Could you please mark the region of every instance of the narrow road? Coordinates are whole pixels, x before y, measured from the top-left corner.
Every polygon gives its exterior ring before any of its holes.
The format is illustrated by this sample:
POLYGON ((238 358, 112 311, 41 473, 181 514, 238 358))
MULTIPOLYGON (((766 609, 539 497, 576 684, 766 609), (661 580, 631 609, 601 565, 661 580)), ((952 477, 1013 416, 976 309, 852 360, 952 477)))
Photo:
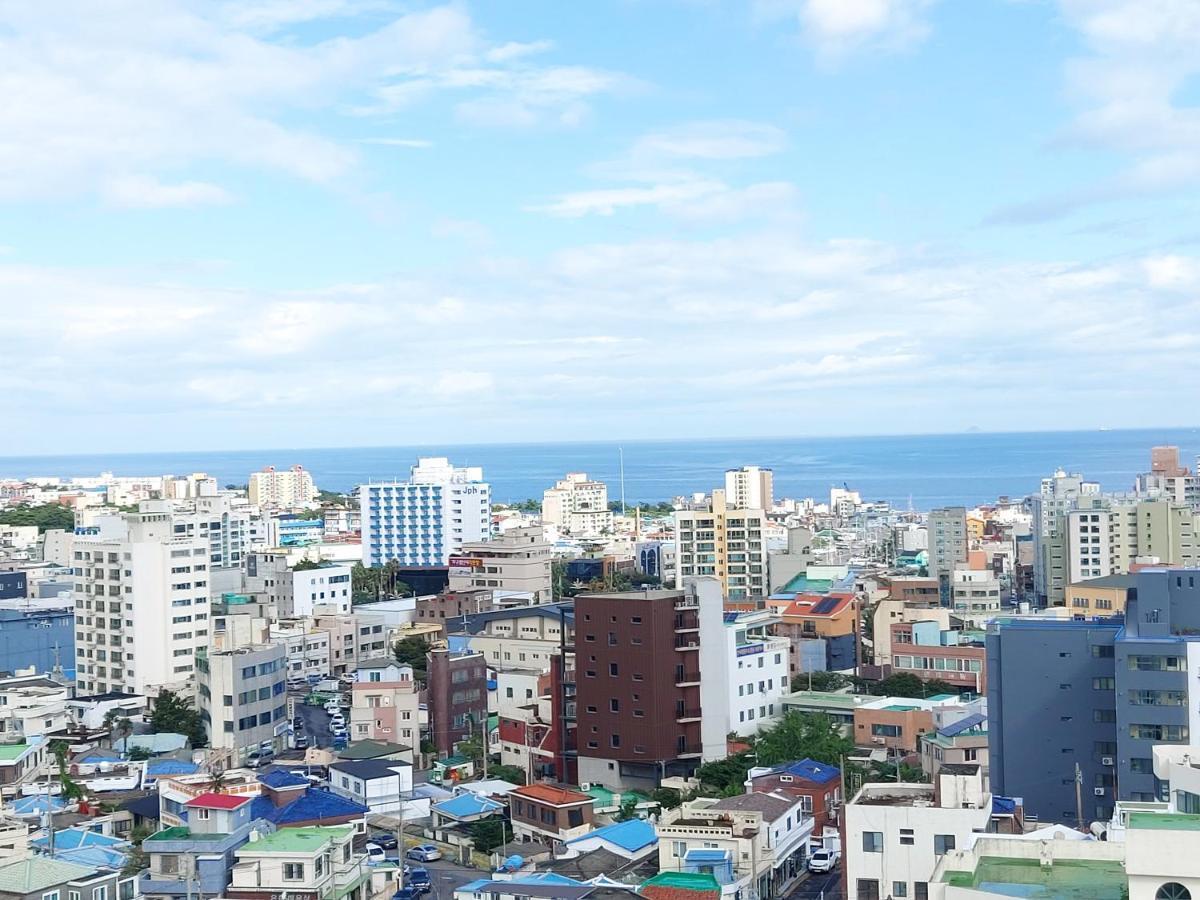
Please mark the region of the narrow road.
POLYGON ((808 878, 790 893, 786 895, 786 900, 845 900, 841 886, 841 873, 840 866, 831 872, 822 874, 810 874, 808 878))

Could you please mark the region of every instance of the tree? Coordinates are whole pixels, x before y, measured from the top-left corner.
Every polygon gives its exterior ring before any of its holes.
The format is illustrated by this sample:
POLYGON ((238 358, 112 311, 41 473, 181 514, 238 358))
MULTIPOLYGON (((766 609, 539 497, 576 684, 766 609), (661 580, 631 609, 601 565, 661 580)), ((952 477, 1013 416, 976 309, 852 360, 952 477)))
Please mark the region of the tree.
POLYGON ((24 526, 37 525, 40 534, 52 529, 73 530, 75 525, 74 512, 68 508, 55 503, 38 505, 17 507, 0 512, 0 524, 24 526))
POLYGON ((414 636, 403 638, 395 642, 392 647, 393 656, 398 663, 412 665, 415 679, 424 681, 427 677, 427 654, 430 648, 430 643, 423 638, 414 636))
POLYGON ((749 769, 755 760, 751 751, 745 751, 723 759, 707 763, 699 767, 696 774, 701 783, 701 793, 706 788, 712 791, 721 792, 729 788, 736 787, 739 793, 743 787, 749 769))
POLYGON ((513 784, 522 785, 526 784, 526 774, 525 770, 517 766, 509 765, 495 765, 489 767, 489 777, 509 782, 513 784))
POLYGON ((615 821, 620 822, 628 821, 639 817, 637 809, 638 798, 631 795, 623 798, 619 808, 614 817, 615 821))
POLYGON ((835 691, 840 690, 850 685, 851 681, 849 677, 840 673, 824 671, 814 671, 798 675, 792 680, 791 686, 793 691, 809 690, 814 691, 835 691))
POLYGON ((807 758, 832 765, 840 765, 842 758, 854 749, 853 741, 843 735, 840 726, 827 715, 792 711, 787 713, 773 726, 760 733, 755 743, 759 765, 772 765, 807 758))
POLYGON ((457 742, 455 748, 457 754, 471 760, 477 764, 481 762, 483 758, 485 750, 481 737, 473 732, 469 736, 457 742))
POLYGON ((150 759, 152 755, 146 747, 138 745, 133 747, 128 751, 127 756, 130 761, 142 761, 150 759))
POLYGON ((682 796, 679 790, 671 788, 666 788, 660 787, 652 791, 650 795, 652 801, 658 804, 662 810, 671 809, 679 807, 682 801, 682 796))
POLYGON ((203 747, 208 742, 203 721, 200 715, 193 707, 191 698, 179 695, 164 688, 159 694, 156 700, 150 723, 151 733, 173 733, 186 735, 194 748, 203 747))
POLYGON ((83 789, 68 775, 67 766, 67 755, 69 751, 69 746, 64 740, 56 740, 50 744, 49 749, 55 758, 58 769, 62 797, 66 800, 75 800, 83 797, 83 789))
POLYGON ((292 571, 307 571, 321 568, 321 563, 306 558, 300 560, 294 565, 292 567, 292 571))
POLYGON ((506 828, 503 818, 489 818, 469 824, 466 829, 477 851, 487 853, 503 845, 507 836, 512 833, 506 828))

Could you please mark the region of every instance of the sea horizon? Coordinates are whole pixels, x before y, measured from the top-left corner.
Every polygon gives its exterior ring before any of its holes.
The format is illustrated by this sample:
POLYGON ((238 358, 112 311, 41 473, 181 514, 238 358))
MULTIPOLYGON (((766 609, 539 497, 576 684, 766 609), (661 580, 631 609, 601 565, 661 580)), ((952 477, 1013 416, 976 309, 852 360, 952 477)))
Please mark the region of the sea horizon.
POLYGON ((110 472, 118 476, 208 473, 224 484, 245 484, 250 473, 266 466, 303 465, 322 489, 344 493, 360 483, 405 478, 418 456, 446 456, 457 466, 480 465, 498 503, 535 498, 568 472, 582 471, 608 484, 610 500, 620 500, 621 459, 624 455, 625 497, 628 503, 661 501, 722 486, 724 470, 750 464, 774 469, 776 498, 828 497, 828 489, 845 485, 862 493, 863 498, 923 509, 944 505, 974 505, 1036 493, 1040 480, 1060 466, 1100 482, 1104 490, 1129 490, 1137 473, 1148 470, 1151 445, 1178 444, 1183 465, 1192 466, 1200 449, 1200 427, 1043 431, 976 431, 899 435, 629 440, 480 443, 430 443, 384 446, 116 453, 45 454, 0 456, 0 478, 85 477, 110 472))

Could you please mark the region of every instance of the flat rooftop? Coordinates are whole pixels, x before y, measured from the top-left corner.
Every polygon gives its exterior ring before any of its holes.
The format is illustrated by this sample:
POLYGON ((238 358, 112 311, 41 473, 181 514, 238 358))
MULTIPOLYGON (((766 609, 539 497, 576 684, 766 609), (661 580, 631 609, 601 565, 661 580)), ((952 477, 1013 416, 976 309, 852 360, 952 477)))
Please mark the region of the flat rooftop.
POLYGON ((1128 900, 1127 878, 1122 863, 1109 860, 1061 860, 1045 868, 1035 859, 1020 859, 993 857, 982 857, 974 872, 946 871, 942 882, 954 887, 983 891, 1028 900, 1128 900))
POLYGON ((1140 812, 1129 815, 1128 825, 1130 828, 1151 830, 1200 831, 1200 815, 1176 814, 1145 812, 1140 812))

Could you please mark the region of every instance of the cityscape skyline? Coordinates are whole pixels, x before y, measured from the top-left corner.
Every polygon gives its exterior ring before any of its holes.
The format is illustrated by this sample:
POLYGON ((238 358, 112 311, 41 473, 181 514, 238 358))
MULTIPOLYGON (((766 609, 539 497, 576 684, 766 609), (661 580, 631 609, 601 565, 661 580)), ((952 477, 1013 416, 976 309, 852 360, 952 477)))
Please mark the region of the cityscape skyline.
POLYGON ((879 432, 1189 424, 1176 397, 1200 387, 1191 368, 1161 366, 1162 354, 1187 353, 1200 331, 1190 299, 1200 281, 1190 222, 1196 199, 1189 85, 1200 24, 1189 2, 930 3, 905 0, 611 4, 586 9, 538 2, 514 13, 472 3, 130 4, 117 11, 8 9, 0 49, 26 102, 0 111, 5 141, 0 198, 0 306, 6 314, 6 353, 26 361, 0 376, 12 401, 6 446, 21 453, 55 450, 49 423, 66 415, 95 448, 171 445, 286 446, 318 420, 330 446, 369 430, 372 443, 457 442, 500 431, 534 440, 618 432, 652 439, 698 433, 697 421, 728 434, 781 431, 773 422, 802 417, 807 433, 845 433, 850 416, 879 432), (78 389, 79 360, 87 360, 88 389, 78 389))

